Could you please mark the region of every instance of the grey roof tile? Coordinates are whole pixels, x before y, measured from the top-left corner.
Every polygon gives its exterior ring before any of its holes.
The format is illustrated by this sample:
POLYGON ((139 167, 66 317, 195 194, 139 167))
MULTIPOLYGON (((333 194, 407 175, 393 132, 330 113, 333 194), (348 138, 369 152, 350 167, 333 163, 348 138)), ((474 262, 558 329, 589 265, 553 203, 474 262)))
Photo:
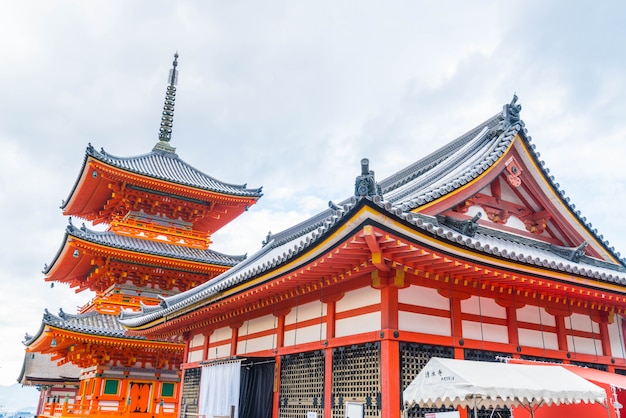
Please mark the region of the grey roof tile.
POLYGON ((244 197, 261 197, 263 188, 248 189, 246 185, 239 185, 224 183, 198 170, 181 160, 175 153, 159 151, 155 151, 142 155, 131 157, 116 157, 102 150, 97 152, 94 147, 89 144, 86 153, 94 158, 113 166, 130 172, 180 184, 215 192, 244 197))
MULTIPOLYGON (((78 228, 71 224, 66 228, 66 236, 64 242, 71 236, 91 242, 113 248, 126 250, 135 252, 209 264, 231 267, 239 263, 245 259, 247 255, 228 255, 209 249, 203 250, 201 249, 142 239, 121 235, 108 231, 94 231, 84 227, 78 228)), ((61 247, 50 266, 46 266, 43 272, 47 273, 54 264, 60 255, 63 247, 61 247)))
POLYGON ((626 284, 626 270, 623 259, 619 265, 586 257, 576 261, 567 260, 549 249, 545 243, 482 227, 475 237, 467 237, 444 225, 440 225, 435 218, 415 214, 409 211, 457 189, 478 176, 502 156, 517 134, 528 144, 534 159, 563 201, 581 221, 593 235, 603 242, 607 250, 619 258, 602 238, 571 204, 541 161, 521 120, 510 118, 507 114, 511 105, 505 105, 504 110, 461 137, 408 167, 380 182, 384 199, 364 197, 357 201, 352 196, 341 203, 338 210, 328 209, 297 225, 276 234, 269 234, 261 250, 232 269, 223 273, 212 280, 186 292, 164 299, 160 309, 142 313, 128 313, 120 320, 127 326, 139 326, 166 315, 170 315, 194 302, 208 297, 270 270, 296 256, 328 234, 335 224, 348 214, 354 211, 359 202, 369 201, 378 206, 380 210, 409 222, 417 228, 435 235, 444 240, 493 256, 559 271, 570 272, 601 281, 626 284))

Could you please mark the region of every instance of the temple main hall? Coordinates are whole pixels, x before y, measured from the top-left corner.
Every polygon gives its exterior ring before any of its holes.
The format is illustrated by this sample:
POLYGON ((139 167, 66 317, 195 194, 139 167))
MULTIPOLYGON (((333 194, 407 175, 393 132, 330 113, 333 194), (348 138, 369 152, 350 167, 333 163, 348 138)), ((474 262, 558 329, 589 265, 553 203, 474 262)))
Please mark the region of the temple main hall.
MULTIPOLYGON (((451 411, 462 417, 474 416, 466 407, 417 407, 404 402, 403 391, 433 357, 483 362, 540 362, 594 370, 618 384, 626 373, 626 263, 577 208, 540 158, 541 138, 533 141, 523 120, 517 96, 487 119, 456 138, 431 138, 443 147, 377 179, 375 155, 361 160, 360 166, 345 168, 354 172, 355 183, 345 185, 345 199, 330 203, 310 218, 281 232, 267 234, 258 251, 246 257, 226 255, 209 250, 211 233, 240 216, 261 197, 261 190, 220 182, 184 164, 170 146, 176 62, 168 86, 159 142, 151 152, 141 157, 119 157, 88 147, 83 168, 63 213, 110 226, 104 233, 69 225, 64 246, 46 272, 46 279, 97 292, 96 298, 78 314, 45 312, 40 332, 26 340, 27 357, 47 356, 58 365, 71 363, 80 369, 73 393, 42 401, 41 416, 112 415, 263 418, 424 417, 451 411)), ((478 410, 480 418, 512 416, 512 409, 505 406, 478 410)), ((614 416, 621 399, 617 394, 607 402, 604 416, 614 416)), ((37 385, 36 372, 22 377, 37 385)), ((51 381, 49 391, 62 385, 51 381)))

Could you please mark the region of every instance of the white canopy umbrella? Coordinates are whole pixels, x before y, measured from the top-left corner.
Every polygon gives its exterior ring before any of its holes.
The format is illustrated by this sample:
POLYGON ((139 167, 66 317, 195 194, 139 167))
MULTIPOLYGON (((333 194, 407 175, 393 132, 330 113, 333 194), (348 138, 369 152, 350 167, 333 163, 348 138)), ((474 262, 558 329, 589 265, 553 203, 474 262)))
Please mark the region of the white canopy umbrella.
POLYGON ((509 407, 520 406, 526 408, 534 417, 534 411, 542 405, 585 403, 606 403, 606 393, 602 388, 557 365, 529 365, 485 362, 439 358, 435 357, 430 360, 419 374, 403 392, 404 403, 407 410, 416 405, 423 407, 459 406, 473 408, 476 417, 476 407, 509 407))

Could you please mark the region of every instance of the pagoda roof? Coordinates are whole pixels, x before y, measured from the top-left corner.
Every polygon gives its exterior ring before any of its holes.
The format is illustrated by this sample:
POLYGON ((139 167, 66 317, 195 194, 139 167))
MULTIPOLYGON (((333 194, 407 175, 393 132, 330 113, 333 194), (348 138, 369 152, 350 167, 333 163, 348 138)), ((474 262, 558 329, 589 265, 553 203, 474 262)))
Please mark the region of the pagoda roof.
POLYGON ((68 243, 75 239, 82 240, 97 245, 113 249, 148 255, 163 257, 192 262, 229 267, 236 265, 246 258, 246 255, 228 255, 209 249, 203 249, 178 245, 121 235, 108 231, 94 231, 83 226, 79 228, 70 223, 67 227, 63 243, 50 265, 44 267, 43 273, 48 274, 57 266, 68 246, 68 243))
POLYGON ((263 188, 248 189, 246 184, 237 185, 223 182, 202 172, 180 159, 176 153, 156 149, 146 154, 130 157, 118 157, 108 153, 103 148, 98 152, 90 143, 86 151, 86 155, 119 169, 155 179, 222 194, 245 197, 261 197, 263 188))
POLYGON ((419 245, 472 262, 479 260, 483 265, 516 266, 534 275, 567 277, 578 276, 590 287, 607 287, 619 294, 626 292, 626 268, 619 256, 574 207, 541 161, 519 115, 516 96, 502 111, 465 134, 426 157, 378 183, 381 193, 369 196, 353 196, 338 204, 329 203, 330 208, 295 226, 276 234, 269 234, 259 251, 241 263, 210 281, 188 291, 164 299, 160 306, 144 308, 142 313, 123 312, 120 320, 126 327, 137 330, 148 329, 161 323, 167 316, 170 327, 173 318, 214 303, 225 297, 227 292, 261 284, 311 265, 316 260, 363 235, 363 226, 370 225, 412 246, 419 245), (553 218, 569 242, 557 244, 544 237, 527 236, 512 229, 500 228, 474 220, 455 220, 443 215, 452 207, 486 186, 505 168, 505 162, 514 154, 533 175, 525 178, 554 214, 553 218), (459 226, 471 226, 471 233, 459 226))
POLYGON ((91 169, 94 164, 99 164, 125 176, 125 182, 139 187, 159 189, 158 183, 172 193, 181 188, 191 188, 187 198, 193 198, 199 201, 208 200, 208 196, 213 195, 226 196, 255 201, 262 196, 262 188, 247 188, 246 184, 239 185, 222 182, 204 173, 185 162, 173 152, 155 149, 146 154, 130 157, 118 157, 108 153, 102 149, 98 152, 90 143, 86 149, 84 161, 78 177, 67 199, 62 202, 61 208, 66 214, 82 216, 83 213, 99 209, 104 202, 99 200, 92 201, 90 196, 94 193, 96 187, 102 187, 99 182, 87 182, 94 174, 91 169))
POLYGON ((45 328, 47 326, 62 330, 80 334, 101 337, 107 337, 133 339, 145 340, 145 337, 125 335, 125 331, 118 321, 118 316, 91 312, 80 314, 68 314, 61 310, 58 315, 54 315, 46 309, 42 321, 42 325, 39 332, 34 336, 26 336, 24 343, 27 346, 37 340, 45 328))
POLYGON ((33 337, 27 334, 23 343, 27 348, 27 352, 33 353, 51 354, 51 359, 59 365, 71 363, 81 368, 91 367, 97 364, 102 364, 101 351, 105 351, 116 361, 122 361, 126 367, 130 367, 136 362, 135 358, 140 355, 147 361, 156 362, 159 353, 167 353, 176 362, 168 367, 178 368, 179 356, 185 346, 174 339, 167 340, 148 338, 142 336, 128 335, 118 321, 118 316, 114 315, 91 312, 77 314, 68 314, 60 310, 58 315, 52 314, 46 309, 38 332, 33 337))

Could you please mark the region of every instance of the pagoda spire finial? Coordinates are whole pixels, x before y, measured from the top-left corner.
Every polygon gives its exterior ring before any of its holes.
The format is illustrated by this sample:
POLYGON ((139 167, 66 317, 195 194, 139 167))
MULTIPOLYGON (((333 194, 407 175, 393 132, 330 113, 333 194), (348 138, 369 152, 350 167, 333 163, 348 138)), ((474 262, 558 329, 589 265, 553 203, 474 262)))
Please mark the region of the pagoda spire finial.
POLYGON ((163 151, 175 153, 175 149, 169 145, 171 139, 172 131, 174 110, 177 79, 178 79, 177 62, 179 56, 177 51, 174 55, 174 60, 168 76, 168 85, 167 87, 159 132, 159 141, 154 147, 153 151, 163 151))

